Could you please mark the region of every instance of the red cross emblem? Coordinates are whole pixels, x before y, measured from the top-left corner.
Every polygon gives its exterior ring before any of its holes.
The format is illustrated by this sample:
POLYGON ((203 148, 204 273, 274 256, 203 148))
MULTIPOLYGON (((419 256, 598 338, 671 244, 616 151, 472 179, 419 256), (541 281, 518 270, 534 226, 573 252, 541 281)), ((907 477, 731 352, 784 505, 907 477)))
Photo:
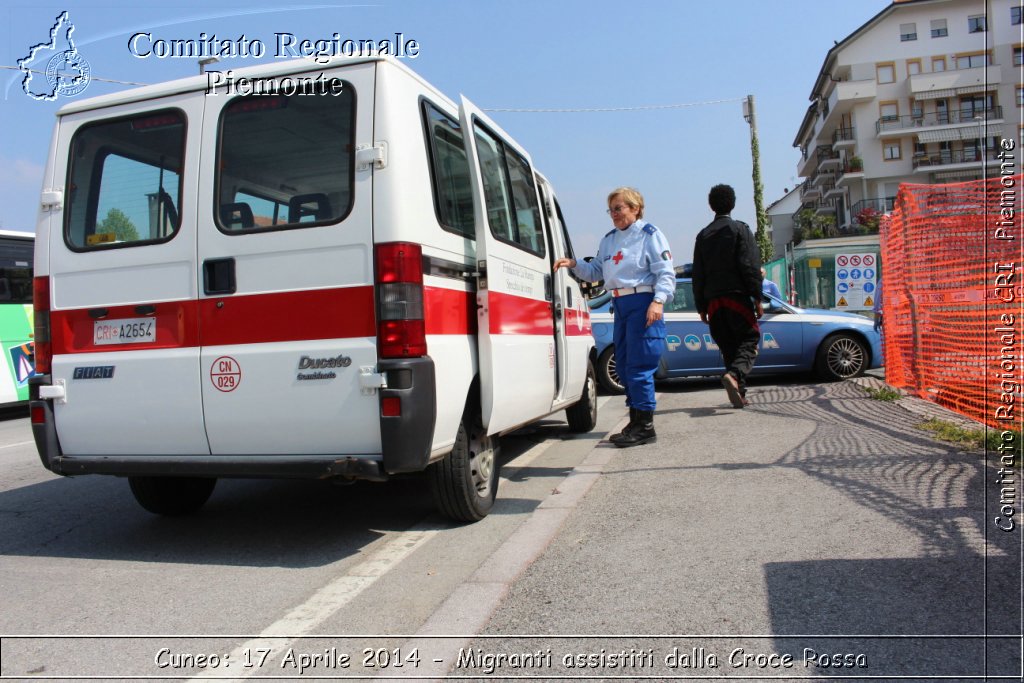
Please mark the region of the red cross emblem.
POLYGON ((621 250, 619 250, 617 254, 612 259, 615 265, 619 264, 623 258, 623 256, 621 250))

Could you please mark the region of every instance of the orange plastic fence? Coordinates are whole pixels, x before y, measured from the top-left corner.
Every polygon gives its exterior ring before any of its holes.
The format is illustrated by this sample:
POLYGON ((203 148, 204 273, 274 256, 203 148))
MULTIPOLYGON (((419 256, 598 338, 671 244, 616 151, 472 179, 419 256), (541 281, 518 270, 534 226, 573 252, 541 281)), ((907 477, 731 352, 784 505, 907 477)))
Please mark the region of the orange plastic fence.
POLYGON ((1024 412, 1021 393, 1024 343, 1024 298, 1021 285, 1024 260, 1024 230, 1022 226, 1022 176, 1018 174, 956 184, 901 185, 891 217, 881 225, 883 277, 882 286, 886 381, 998 429, 1020 429, 1024 412))

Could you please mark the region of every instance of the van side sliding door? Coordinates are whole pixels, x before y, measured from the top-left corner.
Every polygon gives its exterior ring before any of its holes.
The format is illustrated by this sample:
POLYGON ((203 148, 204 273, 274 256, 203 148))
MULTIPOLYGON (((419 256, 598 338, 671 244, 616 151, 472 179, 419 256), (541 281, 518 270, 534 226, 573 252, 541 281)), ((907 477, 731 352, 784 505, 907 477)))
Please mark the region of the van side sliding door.
POLYGON ((482 418, 489 434, 495 434, 549 413, 556 390, 556 362, 554 336, 553 282, 535 177, 529 155, 473 104, 462 97, 460 115, 473 184, 479 281, 477 294, 482 418))

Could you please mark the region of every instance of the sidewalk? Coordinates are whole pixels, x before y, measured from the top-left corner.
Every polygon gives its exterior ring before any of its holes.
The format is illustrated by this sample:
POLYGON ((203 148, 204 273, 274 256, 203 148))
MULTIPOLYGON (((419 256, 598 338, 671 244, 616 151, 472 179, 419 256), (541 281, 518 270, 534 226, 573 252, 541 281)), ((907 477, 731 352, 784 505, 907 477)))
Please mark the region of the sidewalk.
MULTIPOLYGON (((746 410, 733 410, 717 383, 686 383, 663 386, 657 416, 659 443, 625 450, 600 443, 608 462, 545 552, 518 577, 471 650, 500 659, 492 674, 647 678, 869 676, 972 676, 1021 673, 1020 638, 980 639, 979 634, 1020 634, 1020 531, 1001 533, 991 522, 994 468, 985 464, 983 452, 962 453, 914 427, 925 419, 906 408, 909 398, 894 402, 874 401, 854 381, 834 384, 755 384, 746 410)), ((477 662, 465 662, 450 675, 485 674, 477 662)))

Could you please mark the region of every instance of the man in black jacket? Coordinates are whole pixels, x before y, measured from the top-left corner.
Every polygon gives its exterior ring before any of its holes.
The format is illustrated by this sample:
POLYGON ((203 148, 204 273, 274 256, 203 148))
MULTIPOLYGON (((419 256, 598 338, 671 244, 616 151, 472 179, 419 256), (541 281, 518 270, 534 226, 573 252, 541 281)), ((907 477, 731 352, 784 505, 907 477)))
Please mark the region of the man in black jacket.
POLYGON ((762 283, 760 254, 748 225, 730 217, 736 201, 734 189, 727 185, 716 185, 709 192, 709 204, 716 218, 698 234, 696 241, 692 271, 693 290, 700 319, 709 325, 711 334, 722 353, 726 369, 721 381, 734 408, 743 408, 746 404, 746 377, 752 369, 756 358, 760 332, 757 320, 763 313, 761 299, 762 283))

